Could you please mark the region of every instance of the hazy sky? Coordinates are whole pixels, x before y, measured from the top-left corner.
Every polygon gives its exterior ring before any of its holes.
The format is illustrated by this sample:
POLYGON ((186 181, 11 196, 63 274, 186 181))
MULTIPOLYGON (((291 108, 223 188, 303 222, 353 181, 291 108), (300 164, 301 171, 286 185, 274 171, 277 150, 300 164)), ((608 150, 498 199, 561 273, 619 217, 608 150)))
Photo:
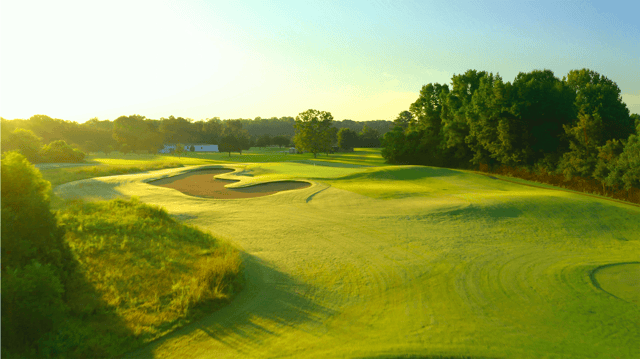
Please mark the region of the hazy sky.
POLYGON ((392 120, 416 100, 422 85, 435 82, 450 83, 451 76, 473 69, 499 73, 505 81, 512 81, 519 72, 550 68, 560 79, 573 69, 591 68, 617 83, 631 112, 640 112, 640 1, 498 1, 292 1, 104 1, 50 1, 0 1, 0 116, 8 119, 27 118, 37 113, 81 123, 93 117, 113 120, 122 115, 138 114, 155 119, 172 115, 198 120, 213 117, 242 118, 294 116, 310 108, 331 112, 336 120, 392 120))

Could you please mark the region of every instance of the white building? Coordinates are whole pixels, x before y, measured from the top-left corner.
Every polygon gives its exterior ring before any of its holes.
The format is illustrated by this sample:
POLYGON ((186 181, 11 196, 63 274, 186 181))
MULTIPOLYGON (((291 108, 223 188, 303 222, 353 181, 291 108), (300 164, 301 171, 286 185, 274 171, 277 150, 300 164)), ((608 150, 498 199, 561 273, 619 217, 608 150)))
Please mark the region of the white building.
MULTIPOLYGON (((184 152, 191 152, 191 148, 193 147, 194 152, 219 152, 218 145, 206 144, 200 144, 195 143, 191 144, 184 144, 184 152)), ((163 148, 158 151, 160 153, 171 153, 175 151, 176 145, 174 144, 165 144, 163 148)))

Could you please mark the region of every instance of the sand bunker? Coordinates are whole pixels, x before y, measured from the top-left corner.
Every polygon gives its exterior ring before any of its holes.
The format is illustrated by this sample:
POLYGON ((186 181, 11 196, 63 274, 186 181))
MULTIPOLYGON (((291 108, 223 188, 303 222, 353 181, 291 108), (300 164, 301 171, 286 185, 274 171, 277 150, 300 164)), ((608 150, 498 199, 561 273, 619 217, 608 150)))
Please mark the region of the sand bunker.
POLYGON ((597 287, 623 300, 640 305, 640 263, 621 263, 619 264, 614 264, 601 267, 594 272, 592 279, 597 287))
POLYGON ((247 198, 264 196, 276 193, 282 191, 305 188, 310 186, 311 183, 295 181, 286 181, 261 184, 243 188, 230 189, 223 187, 228 184, 238 182, 234 180, 228 180, 214 179, 215 174, 216 175, 235 171, 230 169, 209 169, 205 170, 198 170, 179 175, 150 182, 149 183, 154 185, 176 189, 183 193, 194 196, 201 197, 221 199, 228 199, 247 198))

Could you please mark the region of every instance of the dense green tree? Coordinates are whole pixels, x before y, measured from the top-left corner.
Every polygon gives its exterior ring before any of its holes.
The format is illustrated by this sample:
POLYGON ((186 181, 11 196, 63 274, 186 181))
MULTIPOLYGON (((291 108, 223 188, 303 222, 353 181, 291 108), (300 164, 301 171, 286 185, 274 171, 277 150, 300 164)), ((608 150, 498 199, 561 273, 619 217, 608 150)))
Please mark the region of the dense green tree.
POLYGON ((65 260, 61 237, 63 233, 57 226, 55 217, 50 210, 50 200, 51 186, 49 182, 43 179, 41 173, 23 156, 16 152, 6 152, 2 158, 1 188, 1 200, 2 213, 1 217, 2 259, 3 268, 7 266, 14 268, 25 266, 35 260, 43 264, 51 264, 58 268, 65 268, 65 260))
POLYGON ((232 134, 226 134, 221 140, 219 146, 219 151, 222 152, 228 152, 230 158, 230 153, 233 152, 239 152, 241 155, 241 146, 240 142, 238 138, 232 134))
POLYGON ((414 121, 414 119, 413 114, 409 111, 403 111, 399 113, 399 114, 393 122, 393 126, 398 126, 405 130, 411 125, 413 125, 414 121))
POLYGON ((242 155, 242 150, 248 150, 251 145, 251 141, 247 130, 243 128, 243 123, 239 120, 228 120, 224 121, 223 130, 222 132, 223 136, 222 140, 223 144, 228 150, 220 151, 223 152, 238 152, 242 155))
POLYGON ((258 138, 258 139, 256 142, 256 147, 266 147, 271 145, 272 141, 271 136, 268 134, 266 134, 262 136, 258 138))
POLYGON ((383 136, 382 145, 381 156, 389 163, 395 164, 403 162, 404 157, 405 135, 404 130, 402 126, 396 126, 392 131, 388 132, 383 136))
POLYGON ((620 139, 625 139, 634 132, 632 119, 626 106, 622 101, 619 88, 616 83, 592 70, 582 69, 570 71, 563 81, 575 94, 574 109, 577 114, 576 119, 570 123, 563 126, 565 134, 570 143, 569 151, 564 154, 559 166, 567 178, 577 175, 584 176, 589 176, 594 172, 597 161, 597 148, 605 144, 607 140, 620 139))
POLYGON ((634 135, 630 135, 624 144, 624 148, 614 165, 607 177, 607 184, 617 186, 621 186, 628 191, 633 187, 640 188, 640 136, 634 135))
POLYGON ((64 230, 58 226, 55 216, 50 209, 51 184, 43 179, 41 173, 18 152, 9 152, 4 154, 1 163, 1 198, 2 278, 2 338, 3 356, 6 347, 15 352, 27 347, 32 347, 35 342, 54 327, 66 310, 62 299, 64 288, 74 267, 74 260, 63 239, 64 230))
POLYGON ((472 157, 472 153, 469 148, 466 142, 466 138, 469 134, 469 126, 466 113, 470 108, 473 93, 480 87, 480 79, 488 75, 485 71, 469 70, 463 74, 452 76, 452 88, 449 93, 442 93, 440 103, 441 108, 442 146, 447 154, 446 162, 453 166, 455 163, 464 164, 468 164, 472 157))
POLYGON ((140 141, 150 129, 147 122, 145 122, 145 117, 138 115, 132 115, 130 116, 121 116, 114 121, 113 137, 121 146, 125 144, 132 150, 142 150, 146 146, 140 141))
POLYGON ((519 73, 513 83, 511 101, 511 112, 519 122, 512 134, 516 140, 514 150, 521 153, 519 164, 531 165, 543 158, 545 154, 553 152, 563 152, 567 150, 568 144, 564 137, 564 126, 572 121, 576 115, 573 105, 575 95, 571 88, 558 78, 549 70, 535 70, 528 73, 519 73))
POLYGON ((604 126, 598 135, 591 142, 600 145, 611 139, 626 139, 634 130, 634 123, 630 116, 626 104, 622 101, 620 89, 616 83, 594 71, 587 69, 573 70, 563 79, 567 85, 575 94, 575 103, 576 113, 581 114, 588 115, 595 120, 599 119, 604 126))
POLYGON ((380 136, 377 130, 364 125, 362 131, 358 134, 359 142, 359 147, 366 147, 371 148, 380 147, 380 136))
POLYGON ((51 162, 55 163, 62 162, 83 162, 85 155, 81 150, 75 149, 70 146, 63 140, 58 140, 50 143, 44 146, 43 147, 40 153, 41 158, 46 162, 51 162))
POLYGON ((606 190, 606 186, 612 186, 616 183, 611 182, 613 178, 608 176, 616 169, 619 157, 624 149, 624 143, 615 139, 613 140, 608 140, 605 145, 598 147, 598 152, 597 161, 593 175, 594 178, 601 182, 604 191, 606 190))
POLYGON ((300 150, 313 153, 316 159, 319 152, 326 152, 331 146, 331 129, 333 118, 330 112, 311 109, 299 114, 296 118, 295 128, 296 132, 294 139, 295 144, 300 150))
POLYGON ((40 152, 42 145, 41 138, 34 134, 33 131, 22 128, 18 128, 13 131, 9 137, 7 143, 2 143, 3 151, 8 151, 17 150, 31 162, 36 163, 41 161, 40 152))
POLYGON ((357 145, 359 140, 358 138, 358 134, 354 131, 350 129, 346 128, 341 128, 337 134, 337 139, 338 145, 341 149, 346 150, 351 150, 357 145))
POLYGON ((291 141, 289 137, 283 135, 279 135, 272 138, 272 144, 279 146, 281 149, 284 145, 285 147, 290 145, 291 141))
POLYGON ((214 117, 200 123, 201 133, 200 137, 199 142, 211 144, 217 144, 221 138, 223 129, 222 121, 218 117, 214 117))
POLYGON ((483 163, 493 165, 499 163, 511 166, 525 163, 532 152, 525 140, 528 132, 526 124, 520 119, 509 111, 512 88, 510 83, 504 83, 499 75, 488 74, 480 80, 480 86, 472 96, 472 101, 467 112, 467 119, 469 127, 469 135, 464 139, 474 155, 471 161, 475 164, 483 163))
POLYGON ((184 143, 192 142, 196 140, 193 135, 196 130, 194 125, 187 119, 180 117, 169 116, 168 118, 161 118, 160 122, 159 131, 163 137, 163 142, 172 144, 177 142, 184 143))

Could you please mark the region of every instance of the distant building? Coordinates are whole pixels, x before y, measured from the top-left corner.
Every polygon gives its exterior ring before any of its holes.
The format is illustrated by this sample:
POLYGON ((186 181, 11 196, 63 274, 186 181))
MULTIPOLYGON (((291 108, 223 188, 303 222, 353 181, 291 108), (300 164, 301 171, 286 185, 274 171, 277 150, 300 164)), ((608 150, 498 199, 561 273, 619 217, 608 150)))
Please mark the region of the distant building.
MULTIPOLYGON (((191 152, 191 149, 193 146, 194 152, 219 152, 218 145, 208 144, 188 143, 190 144, 184 144, 184 152, 191 152)), ((160 153, 174 153, 176 146, 175 144, 165 144, 163 148, 158 151, 160 153)))
POLYGON ((297 148, 293 147, 292 146, 289 150, 289 153, 292 154, 299 154, 304 152, 298 150, 297 148))

